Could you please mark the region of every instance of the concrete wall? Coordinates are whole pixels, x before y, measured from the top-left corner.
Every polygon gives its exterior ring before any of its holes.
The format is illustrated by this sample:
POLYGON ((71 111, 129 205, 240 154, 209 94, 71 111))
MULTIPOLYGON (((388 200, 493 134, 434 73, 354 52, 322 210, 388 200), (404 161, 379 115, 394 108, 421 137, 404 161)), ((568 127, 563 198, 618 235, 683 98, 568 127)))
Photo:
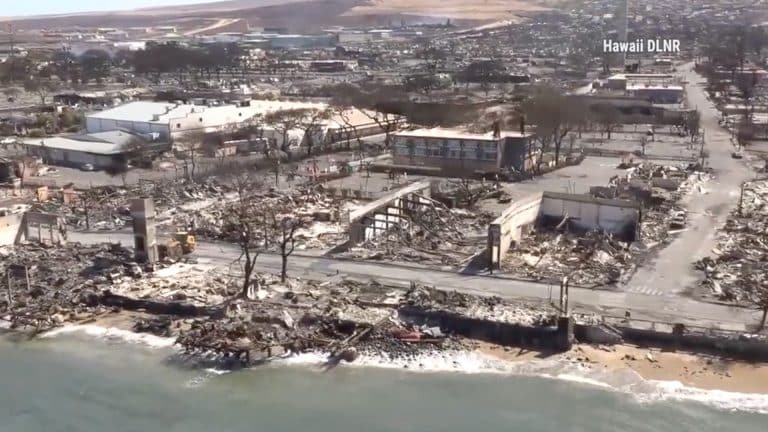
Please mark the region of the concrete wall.
POLYGON ((639 221, 640 209, 624 207, 607 202, 595 200, 591 202, 576 200, 570 200, 559 197, 551 197, 544 193, 540 209, 540 217, 546 217, 556 220, 561 219, 567 215, 570 219, 570 226, 584 231, 597 230, 608 232, 614 234, 624 234, 628 228, 633 230, 639 221))
POLYGON ((131 201, 131 211, 134 241, 134 247, 137 261, 156 262, 158 258, 158 253, 155 224, 155 212, 153 200, 149 198, 136 198, 131 201))
POLYGON ((675 334, 672 324, 663 324, 668 330, 632 328, 631 323, 614 326, 615 332, 606 330, 605 326, 597 325, 574 325, 575 338, 582 343, 606 344, 631 343, 643 346, 649 346, 672 350, 681 350, 691 352, 716 353, 750 361, 768 361, 768 341, 764 338, 744 338, 737 332, 721 332, 700 328, 691 331, 687 329, 681 334, 675 334))
POLYGON ((23 226, 23 213, 17 213, 13 214, 10 214, 0 217, 0 246, 5 246, 12 245, 16 242, 21 230, 23 226))
POLYGON ((497 268, 501 258, 505 255, 513 241, 519 241, 522 236, 522 227, 535 223, 539 216, 542 197, 542 193, 536 193, 514 203, 504 210, 501 215, 490 224, 489 229, 489 243, 488 247, 490 256, 490 265, 497 268))
POLYGON ((683 100, 684 92, 682 88, 634 88, 628 91, 630 94, 643 99, 649 100, 654 103, 670 104, 679 103, 683 100))

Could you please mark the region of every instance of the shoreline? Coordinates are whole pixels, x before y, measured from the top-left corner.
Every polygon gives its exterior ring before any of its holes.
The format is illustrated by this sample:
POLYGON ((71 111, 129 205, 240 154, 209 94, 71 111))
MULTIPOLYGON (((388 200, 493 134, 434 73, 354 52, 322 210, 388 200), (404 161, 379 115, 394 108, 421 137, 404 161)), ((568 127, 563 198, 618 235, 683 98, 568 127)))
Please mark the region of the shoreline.
MULTIPOLYGON (((729 359, 719 355, 681 351, 673 352, 657 348, 641 347, 629 344, 605 345, 575 344, 569 352, 555 353, 539 349, 512 347, 462 337, 457 340, 466 348, 459 349, 429 349, 409 353, 362 351, 359 360, 345 364, 414 370, 456 372, 490 372, 519 371, 519 365, 523 363, 545 366, 555 363, 577 366, 590 374, 632 372, 645 381, 676 382, 688 387, 703 390, 768 395, 768 362, 752 362, 729 359), (473 352, 487 357, 489 361, 482 365, 482 359, 468 359, 473 352), (468 371, 463 369, 469 363, 473 363, 468 371), (456 356, 465 361, 453 361, 456 356)), ((158 336, 151 333, 137 332, 133 326, 138 320, 154 316, 147 313, 123 310, 118 312, 110 312, 85 320, 69 323, 35 336, 31 339, 46 339, 69 333, 83 333, 93 338, 141 344, 155 348, 167 348, 180 349, 176 344, 178 332, 183 325, 175 327, 170 336, 158 336)), ((315 352, 309 352, 271 357, 267 362, 293 357, 305 356, 317 363, 322 363, 322 356, 315 352)), ((18 332, 5 328, 0 334, 18 332)))
MULTIPOLYGON (((748 399, 753 406, 749 409, 768 414, 768 363, 752 363, 684 352, 664 352, 655 348, 645 348, 629 345, 598 346, 583 344, 574 345, 573 350, 563 353, 555 353, 504 346, 476 340, 462 339, 470 347, 466 350, 425 351, 417 355, 401 357, 392 356, 387 353, 362 353, 356 361, 339 363, 343 367, 371 367, 417 373, 491 373, 559 379, 631 394, 640 399, 656 400, 666 392, 682 399, 688 399, 691 393, 697 396, 690 398, 707 403, 710 394, 720 395, 720 399, 748 399)), ((120 314, 111 314, 92 322, 65 326, 39 335, 36 339, 54 339, 61 335, 80 333, 92 338, 113 342, 143 345, 153 349, 170 349, 181 352, 175 344, 175 337, 163 337, 136 332, 128 326, 130 318, 120 314)), ((328 355, 320 352, 306 352, 277 357, 269 361, 266 365, 287 366, 312 366, 327 370, 333 367, 328 365, 328 355)), ((215 370, 219 373, 227 373, 208 366, 201 366, 201 370, 215 370)), ((726 409, 742 409, 736 403, 726 409)))
POLYGON ((538 351, 524 350, 480 342, 477 351, 503 361, 518 362, 548 360, 570 362, 592 372, 624 373, 630 370, 646 381, 678 382, 687 387, 710 391, 720 391, 759 395, 768 395, 768 363, 755 363, 725 359, 721 357, 683 352, 664 351, 656 348, 645 348, 627 344, 606 346, 599 346, 584 344, 574 345, 573 349, 565 353, 554 354, 538 351))

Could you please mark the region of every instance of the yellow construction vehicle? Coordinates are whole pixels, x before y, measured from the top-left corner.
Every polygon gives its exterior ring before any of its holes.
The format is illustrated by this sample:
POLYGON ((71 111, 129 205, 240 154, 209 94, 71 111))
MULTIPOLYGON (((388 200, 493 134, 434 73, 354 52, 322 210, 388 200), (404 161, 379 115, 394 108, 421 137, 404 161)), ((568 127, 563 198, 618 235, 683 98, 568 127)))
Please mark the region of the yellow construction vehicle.
POLYGON ((193 252, 196 248, 196 241, 195 237, 187 232, 177 232, 172 239, 167 240, 165 243, 158 244, 158 253, 160 259, 169 258, 176 260, 187 254, 193 252))
POLYGON ((185 231, 183 232, 177 232, 174 237, 174 240, 178 242, 181 246, 183 254, 188 254, 193 252, 196 248, 196 241, 195 236, 185 231))
POLYGON ((158 245, 158 254, 160 259, 169 258, 175 260, 179 259, 183 255, 183 251, 181 243, 174 239, 171 239, 164 243, 158 245))

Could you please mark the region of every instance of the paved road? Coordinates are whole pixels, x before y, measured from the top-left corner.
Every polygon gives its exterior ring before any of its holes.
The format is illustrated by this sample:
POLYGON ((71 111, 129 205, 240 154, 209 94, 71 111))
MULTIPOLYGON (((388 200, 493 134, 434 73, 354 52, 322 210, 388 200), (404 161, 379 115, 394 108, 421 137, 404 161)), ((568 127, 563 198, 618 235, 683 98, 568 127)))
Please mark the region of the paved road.
POLYGON ((696 283, 698 276, 692 265, 693 262, 710 254, 715 244, 716 231, 723 226, 729 213, 738 203, 741 183, 753 176, 742 160, 732 159, 731 154, 734 149, 730 139, 730 134, 718 124, 719 113, 707 98, 704 88, 705 79, 693 71, 693 65, 689 63, 681 68, 688 83, 686 90, 689 105, 698 109, 701 114, 701 126, 704 131, 705 142, 709 155, 709 164, 714 170, 716 178, 704 184, 706 194, 694 190, 686 200, 686 206, 689 212, 688 227, 668 246, 660 251, 657 258, 640 268, 629 283, 624 289, 629 292, 665 295, 677 294, 696 283))
MULTIPOLYGON (((489 276, 466 276, 452 272, 411 268, 392 264, 344 261, 309 255, 296 254, 289 259, 289 276, 316 279, 338 273, 351 278, 365 280, 374 279, 382 283, 407 287, 411 280, 445 289, 479 295, 495 295, 511 300, 523 298, 547 299, 551 296, 549 285, 517 281, 489 276)), ((571 301, 578 310, 595 311, 610 315, 623 316, 626 310, 632 311, 633 317, 662 321, 682 322, 688 324, 739 330, 744 330, 744 324, 756 323, 758 318, 756 312, 743 309, 705 303, 682 297, 671 298, 624 292, 571 288, 571 301)), ((239 256, 239 250, 231 244, 200 242, 195 254, 200 262, 220 266, 231 265, 239 256)), ((131 246, 133 242, 129 233, 83 233, 71 232, 68 240, 89 244, 111 241, 131 246)), ((275 254, 261 254, 257 260, 258 271, 277 273, 280 268, 280 256, 275 254)), ((552 297, 557 297, 558 287, 551 286, 552 297)))

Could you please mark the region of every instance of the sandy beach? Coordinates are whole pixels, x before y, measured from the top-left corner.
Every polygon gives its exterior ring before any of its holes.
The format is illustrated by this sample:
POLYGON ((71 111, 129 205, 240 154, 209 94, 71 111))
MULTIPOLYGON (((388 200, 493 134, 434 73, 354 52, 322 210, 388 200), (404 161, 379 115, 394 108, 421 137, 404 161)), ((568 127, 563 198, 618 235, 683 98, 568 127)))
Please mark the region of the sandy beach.
POLYGON ((610 370, 631 369, 647 380, 670 381, 677 381, 687 386, 707 390, 719 390, 742 393, 768 393, 768 363, 752 363, 732 360, 710 355, 679 352, 667 352, 654 348, 644 348, 628 345, 605 346, 577 345, 568 353, 554 354, 506 347, 481 342, 476 345, 479 352, 507 361, 530 361, 538 359, 557 359, 575 362, 590 368, 610 370))

